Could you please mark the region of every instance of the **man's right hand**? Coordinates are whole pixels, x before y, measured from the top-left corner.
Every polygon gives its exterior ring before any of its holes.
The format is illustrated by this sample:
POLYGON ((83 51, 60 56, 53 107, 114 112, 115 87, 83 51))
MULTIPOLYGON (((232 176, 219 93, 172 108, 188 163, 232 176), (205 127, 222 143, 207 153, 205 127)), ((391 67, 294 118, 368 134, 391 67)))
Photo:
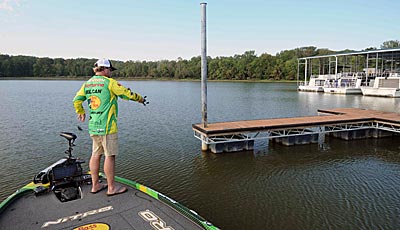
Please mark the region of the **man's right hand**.
POLYGON ((84 122, 85 120, 85 114, 79 114, 78 113, 77 118, 79 121, 84 122))
POLYGON ((141 103, 145 106, 150 103, 147 101, 147 96, 145 96, 141 98, 142 99, 137 102, 141 103))

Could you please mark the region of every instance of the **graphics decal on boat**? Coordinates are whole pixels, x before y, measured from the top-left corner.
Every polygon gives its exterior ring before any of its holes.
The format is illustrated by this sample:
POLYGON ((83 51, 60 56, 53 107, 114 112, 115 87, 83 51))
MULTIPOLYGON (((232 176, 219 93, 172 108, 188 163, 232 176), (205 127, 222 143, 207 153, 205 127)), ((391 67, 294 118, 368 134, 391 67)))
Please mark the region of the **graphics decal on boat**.
POLYGON ((107 224, 103 223, 90 223, 92 224, 88 224, 81 226, 78 227, 73 229, 74 230, 109 230, 110 228, 111 227, 107 224))
POLYGON ((144 211, 142 211, 138 213, 140 217, 142 217, 145 221, 149 222, 150 226, 157 230, 173 230, 175 229, 171 227, 166 224, 162 219, 152 212, 148 210, 144 211))
POLYGON ((104 212, 108 211, 113 210, 113 208, 112 206, 108 206, 98 209, 89 211, 66 217, 61 218, 54 221, 49 221, 44 223, 41 228, 45 228, 50 226, 59 224, 64 223, 68 221, 70 221, 82 219, 89 216, 104 212))

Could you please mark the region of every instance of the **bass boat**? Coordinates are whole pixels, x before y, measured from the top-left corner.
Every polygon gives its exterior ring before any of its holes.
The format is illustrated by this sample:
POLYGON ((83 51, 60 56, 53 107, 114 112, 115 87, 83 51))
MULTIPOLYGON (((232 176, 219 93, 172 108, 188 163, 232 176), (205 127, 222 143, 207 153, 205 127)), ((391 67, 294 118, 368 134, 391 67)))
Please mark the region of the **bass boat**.
MULTIPOLYGON (((61 159, 35 175, 33 181, 15 192, 0 204, 0 229, 4 230, 11 229, 72 229, 76 230, 141 229, 171 230, 186 229, 194 230, 198 229, 213 230, 219 229, 203 218, 194 211, 189 209, 172 199, 150 188, 130 180, 115 176, 116 185, 128 187, 128 192, 114 196, 107 196, 104 191, 95 194, 91 193, 91 173, 85 173, 82 168, 83 160, 72 156, 72 152, 76 135, 68 132, 62 132, 60 135, 68 140, 69 148, 65 152, 68 156, 61 159)), ((107 179, 104 174, 100 174, 101 182, 105 185, 107 179)))

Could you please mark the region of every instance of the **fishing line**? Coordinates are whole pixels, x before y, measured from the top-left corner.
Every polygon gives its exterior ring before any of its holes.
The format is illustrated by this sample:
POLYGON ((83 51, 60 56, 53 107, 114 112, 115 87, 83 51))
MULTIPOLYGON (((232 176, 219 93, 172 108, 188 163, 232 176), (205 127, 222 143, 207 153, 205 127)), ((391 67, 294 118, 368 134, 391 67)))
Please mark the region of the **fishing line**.
MULTIPOLYGON (((148 115, 145 117, 151 117, 154 122, 155 120, 159 127, 161 127, 165 130, 168 135, 168 136, 172 137, 176 136, 176 135, 166 123, 167 122, 163 122, 158 116, 154 116, 154 112, 153 114, 152 111, 147 105, 146 108, 144 110, 148 115)), ((185 152, 182 146, 180 145, 179 145, 179 149, 181 153, 185 152)), ((158 145, 162 148, 164 148, 166 147, 162 145, 158 145)), ((171 144, 167 141, 166 142, 167 144, 171 144)), ((175 144, 174 146, 177 147, 178 145, 175 144)))

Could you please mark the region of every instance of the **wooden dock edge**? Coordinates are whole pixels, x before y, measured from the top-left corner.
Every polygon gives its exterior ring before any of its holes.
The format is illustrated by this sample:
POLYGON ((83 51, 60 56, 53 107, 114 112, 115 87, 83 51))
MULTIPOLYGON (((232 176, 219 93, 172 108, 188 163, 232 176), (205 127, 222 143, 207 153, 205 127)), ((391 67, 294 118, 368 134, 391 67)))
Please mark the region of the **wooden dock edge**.
POLYGON ((194 136, 202 141, 202 151, 210 150, 214 153, 243 151, 248 150, 253 150, 255 139, 271 139, 281 144, 289 146, 303 144, 313 144, 325 140, 325 134, 342 139, 347 140, 366 138, 377 138, 391 136, 395 133, 400 133, 400 114, 371 110, 351 108, 341 108, 337 109, 318 109, 319 116, 312 116, 289 118, 278 118, 259 120, 248 120, 240 121, 211 123, 204 127, 200 124, 192 124, 192 128, 194 132, 194 136), (259 137, 260 134, 267 134, 263 137, 259 137))

